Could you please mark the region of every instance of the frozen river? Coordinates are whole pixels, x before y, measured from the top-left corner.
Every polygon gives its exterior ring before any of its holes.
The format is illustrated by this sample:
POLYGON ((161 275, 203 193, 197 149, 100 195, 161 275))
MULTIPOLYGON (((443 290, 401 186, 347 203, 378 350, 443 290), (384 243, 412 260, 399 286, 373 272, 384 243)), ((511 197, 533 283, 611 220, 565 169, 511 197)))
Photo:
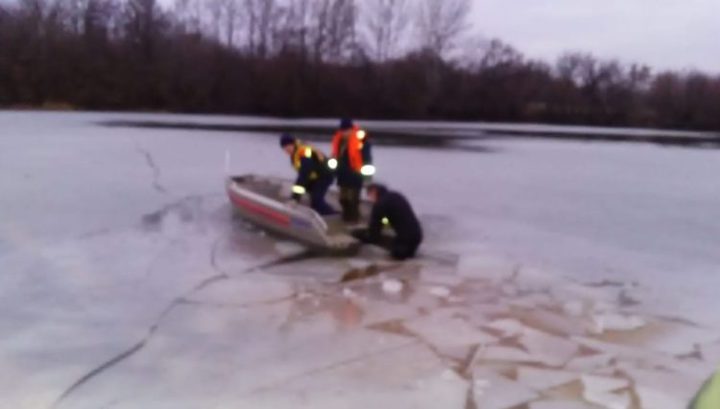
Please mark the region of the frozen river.
MULTIPOLYGON (((108 120, 179 120, 174 116, 0 112, 0 408, 111 408, 450 407, 508 408, 527 403, 531 408, 561 408, 559 401, 590 402, 628 399, 627 407, 651 407, 670 381, 649 372, 648 362, 676 368, 689 383, 664 400, 671 405, 685 399, 720 360, 720 297, 720 214, 719 151, 645 144, 488 137, 449 147, 377 146, 375 154, 381 180, 409 195, 429 233, 425 260, 395 273, 411 293, 392 296, 374 287, 388 277, 343 287, 336 281, 345 271, 378 262, 372 251, 351 260, 291 260, 303 250, 236 225, 224 198, 225 156, 231 154, 230 172, 292 176, 292 172, 273 134, 100 126, 108 120), (537 304, 593 323, 640 319, 652 335, 668 332, 680 335, 658 341, 657 356, 640 357, 589 341, 587 330, 547 330, 549 320, 543 319, 544 336, 575 338, 562 351, 533 348, 555 343, 526 328, 518 341, 541 361, 508 353, 512 319, 527 324, 514 304, 499 312, 487 310, 477 298, 537 304), (570 365, 587 351, 631 357, 613 367, 570 365), (629 384, 598 392, 597 379, 579 378, 594 371, 594 376, 624 378, 629 384), (540 366, 558 378, 556 385, 537 385, 549 375, 532 372, 540 366), (497 361, 531 362, 509 370, 497 361), (494 399, 479 382, 506 393, 494 399), (592 311, 572 305, 576 298, 581 305, 605 305, 592 311), (519 402, 507 401, 507 396, 527 397, 519 402)), ((208 123, 244 122, 250 119, 193 117, 208 123)), ((619 339, 654 345, 646 332, 619 339)))

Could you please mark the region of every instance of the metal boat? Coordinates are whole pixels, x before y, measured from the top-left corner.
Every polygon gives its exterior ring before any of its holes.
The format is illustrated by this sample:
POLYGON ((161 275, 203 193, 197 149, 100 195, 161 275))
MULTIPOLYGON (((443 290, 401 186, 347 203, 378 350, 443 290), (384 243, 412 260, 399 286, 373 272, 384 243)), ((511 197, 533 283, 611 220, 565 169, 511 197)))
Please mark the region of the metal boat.
MULTIPOLYGON (((255 175, 241 176, 229 177, 226 182, 227 193, 236 214, 255 225, 272 233, 291 238, 320 251, 343 254, 357 252, 361 243, 352 236, 353 226, 347 226, 338 215, 322 217, 306 204, 290 201, 292 182, 285 179, 255 175)), ((370 203, 364 201, 361 205, 362 222, 353 228, 366 225, 371 208, 370 203)), ((332 206, 339 208, 338 193, 330 189, 327 199, 332 206)))

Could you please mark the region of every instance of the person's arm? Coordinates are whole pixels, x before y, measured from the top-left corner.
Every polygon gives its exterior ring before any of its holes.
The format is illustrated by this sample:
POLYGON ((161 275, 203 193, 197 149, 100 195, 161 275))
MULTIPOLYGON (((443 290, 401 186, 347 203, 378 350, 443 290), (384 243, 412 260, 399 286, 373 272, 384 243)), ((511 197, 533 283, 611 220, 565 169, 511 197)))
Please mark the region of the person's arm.
POLYGON ((333 172, 337 170, 339 164, 338 160, 339 152, 339 135, 336 133, 333 137, 331 143, 331 148, 330 155, 327 160, 327 167, 333 172))
POLYGON ((297 178, 294 185, 292 189, 292 198, 297 201, 300 201, 301 197, 306 193, 307 187, 312 171, 313 163, 311 158, 307 158, 303 157, 301 160, 301 163, 297 178))
POLYGON ((373 163, 372 156, 372 144, 369 137, 366 136, 363 142, 362 152, 363 164, 371 164, 373 163))
POLYGON ((341 155, 342 155, 341 148, 343 137, 342 133, 338 132, 334 134, 331 142, 330 157, 334 159, 339 160, 341 155))
POLYGON ((375 176, 376 170, 372 160, 372 145, 370 141, 369 137, 365 136, 364 140, 361 142, 362 148, 360 154, 361 154, 362 162, 361 173, 366 180, 369 181, 375 176))

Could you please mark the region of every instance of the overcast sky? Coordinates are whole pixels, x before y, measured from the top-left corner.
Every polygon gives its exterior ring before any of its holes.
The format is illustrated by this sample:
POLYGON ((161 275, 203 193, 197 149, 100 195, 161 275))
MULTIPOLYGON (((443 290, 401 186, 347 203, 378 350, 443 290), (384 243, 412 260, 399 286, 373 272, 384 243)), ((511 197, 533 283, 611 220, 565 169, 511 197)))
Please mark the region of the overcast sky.
MULTIPOLYGON (((623 61, 645 63, 656 69, 685 69, 696 68, 713 73, 720 73, 720 0, 475 0, 472 21, 476 31, 487 37, 497 37, 511 44, 528 56, 552 61, 565 51, 586 51, 605 58, 618 58, 623 61)), ((159 0, 168 5, 173 0, 159 0)), ((0 0, 1 4, 12 0, 0 0)))
POLYGON ((624 61, 645 63, 657 69, 671 68, 675 69, 696 68, 715 73, 720 73, 720 0, 475 0, 473 23, 483 35, 504 39, 529 56, 552 60, 566 50, 588 51, 602 57, 616 57, 624 61))

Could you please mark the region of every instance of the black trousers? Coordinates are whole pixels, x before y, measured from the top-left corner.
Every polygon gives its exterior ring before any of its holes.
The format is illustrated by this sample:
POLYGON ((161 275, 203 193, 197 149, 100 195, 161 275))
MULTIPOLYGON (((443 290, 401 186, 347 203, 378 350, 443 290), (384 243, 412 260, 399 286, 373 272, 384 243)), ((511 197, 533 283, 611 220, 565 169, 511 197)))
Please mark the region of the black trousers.
POLYGON ((311 207, 322 216, 326 216, 336 214, 336 212, 326 201, 326 195, 333 182, 332 177, 323 177, 316 181, 312 182, 309 188, 309 193, 311 200, 311 207))
POLYGON ((396 238, 393 242, 391 248, 391 254, 392 258, 401 261, 409 259, 415 257, 418 249, 422 241, 416 240, 407 240, 396 238))
MULTIPOLYGON (((389 251, 392 258, 396 260, 402 261, 413 258, 415 257, 422 241, 421 239, 399 238, 392 238, 385 236, 381 236, 378 241, 373 241, 372 243, 389 251)), ((366 229, 362 229, 355 232, 353 235, 364 242, 370 242, 368 236, 368 232, 366 229)))
POLYGON ((340 202, 342 209, 342 217, 345 222, 352 223, 356 223, 360 221, 360 203, 361 187, 346 187, 340 186, 340 202))

